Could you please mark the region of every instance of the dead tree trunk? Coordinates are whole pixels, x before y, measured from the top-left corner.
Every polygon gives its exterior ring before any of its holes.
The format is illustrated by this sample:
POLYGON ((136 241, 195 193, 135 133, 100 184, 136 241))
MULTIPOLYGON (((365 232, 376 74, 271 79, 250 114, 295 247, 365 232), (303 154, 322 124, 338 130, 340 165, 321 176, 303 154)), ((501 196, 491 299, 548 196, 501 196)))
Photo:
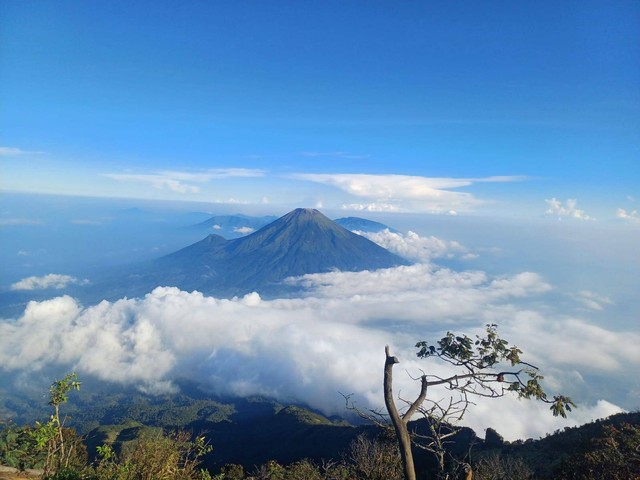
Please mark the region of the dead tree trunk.
POLYGON ((397 409, 393 398, 392 383, 392 373, 393 365, 400 362, 396 357, 389 354, 389 346, 385 346, 385 350, 386 358, 384 370, 384 396, 386 408, 395 430, 398 441, 404 473, 405 480, 416 480, 416 475, 411 447, 411 439, 408 429, 408 423, 411 417, 420 406, 426 398, 427 388, 427 383, 426 376, 421 377, 422 385, 420 394, 416 401, 412 403, 408 410, 401 416, 397 409))

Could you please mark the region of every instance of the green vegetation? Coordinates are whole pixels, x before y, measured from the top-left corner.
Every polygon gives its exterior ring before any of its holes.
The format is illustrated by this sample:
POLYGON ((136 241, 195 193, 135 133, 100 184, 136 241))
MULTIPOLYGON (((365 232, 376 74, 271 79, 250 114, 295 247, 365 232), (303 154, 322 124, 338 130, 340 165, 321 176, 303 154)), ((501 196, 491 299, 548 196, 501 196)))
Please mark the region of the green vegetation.
MULTIPOLYGON (((65 425, 73 420, 63 413, 73 400, 87 401, 69 395, 81 386, 73 373, 51 385, 49 404, 55 409, 48 422, 20 426, 10 421, 0 423, 0 463, 21 469, 38 468, 45 470, 46 480, 342 480, 401 480, 404 475, 395 433, 370 425, 358 427, 335 421, 298 406, 283 406, 263 399, 241 400, 234 404, 204 399, 195 392, 161 400, 139 396, 140 403, 125 402, 120 415, 115 415, 116 401, 108 397, 95 408, 100 416, 92 419, 86 410, 83 417, 92 425, 102 419, 122 419, 122 423, 99 425, 81 436, 65 425), (148 424, 132 418, 149 420, 148 424)), ((640 413, 623 414, 576 428, 568 428, 538 440, 505 442, 495 430, 489 428, 483 441, 469 429, 439 424, 440 432, 452 433, 443 444, 447 460, 443 478, 460 479, 466 464, 473 469, 473 480, 519 479, 590 480, 600 479, 625 480, 640 479, 640 413)), ((431 452, 413 449, 420 480, 435 478, 443 472, 431 452)), ((427 439, 434 429, 426 417, 410 424, 411 431, 427 439)))

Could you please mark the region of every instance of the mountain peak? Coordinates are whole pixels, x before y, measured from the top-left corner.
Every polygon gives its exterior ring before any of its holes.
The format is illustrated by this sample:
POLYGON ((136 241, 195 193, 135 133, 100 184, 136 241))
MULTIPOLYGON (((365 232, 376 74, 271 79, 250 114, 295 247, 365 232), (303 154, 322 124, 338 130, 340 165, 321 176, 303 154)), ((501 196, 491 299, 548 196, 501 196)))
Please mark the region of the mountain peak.
POLYGON ((197 243, 158 260, 152 278, 170 279, 173 284, 183 289, 191 289, 230 296, 241 295, 254 291, 274 294, 287 291, 290 287, 282 281, 288 277, 296 277, 306 274, 327 272, 336 270, 345 271, 375 270, 410 263, 361 236, 353 233, 334 222, 315 208, 298 208, 247 236, 231 240, 225 240, 220 236, 212 235, 197 243))
POLYGON ((317 214, 322 215, 317 209, 307 208, 297 208, 290 212, 290 214, 299 214, 297 215, 304 214, 317 214))
POLYGON ((316 209, 308 208, 297 208, 282 217, 283 220, 288 218, 303 219, 309 219, 313 218, 317 219, 322 218, 328 218, 316 209))

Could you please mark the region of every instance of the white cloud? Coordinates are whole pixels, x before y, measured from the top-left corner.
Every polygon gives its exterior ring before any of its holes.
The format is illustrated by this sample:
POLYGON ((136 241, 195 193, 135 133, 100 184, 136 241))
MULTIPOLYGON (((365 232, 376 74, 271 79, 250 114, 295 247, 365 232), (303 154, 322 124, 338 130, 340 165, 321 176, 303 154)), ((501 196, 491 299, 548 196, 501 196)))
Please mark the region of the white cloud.
POLYGON ((616 217, 623 220, 636 223, 640 222, 640 216, 636 210, 631 211, 627 212, 625 209, 619 208, 618 208, 616 213, 616 217))
POLYGON ((560 321, 555 321, 533 311, 519 311, 514 316, 514 321, 506 325, 505 332, 510 338, 521 339, 520 344, 526 346, 527 352, 535 352, 536 360, 543 361, 553 365, 579 369, 585 372, 599 372, 611 374, 616 373, 622 377, 629 373, 628 366, 640 364, 640 351, 637 347, 640 337, 637 332, 615 332, 593 324, 579 318, 565 317, 560 321))
POLYGON ((386 203, 372 203, 368 204, 354 203, 349 204, 344 204, 340 207, 344 210, 358 211, 379 212, 397 212, 401 210, 398 206, 386 203))
POLYGON ((42 276, 33 276, 25 278, 11 285, 10 289, 15 291, 22 290, 58 289, 62 289, 71 284, 87 285, 90 281, 86 280, 80 280, 73 276, 58 274, 49 274, 42 276))
POLYGON ((464 257, 468 259, 468 250, 462 245, 455 241, 448 241, 440 239, 434 236, 422 237, 415 232, 409 231, 406 235, 392 232, 388 228, 378 232, 367 232, 355 231, 354 233, 361 235, 396 254, 413 261, 424 262, 428 262, 435 258, 452 258, 456 256, 464 257))
POLYGON ((169 190, 174 192, 183 194, 188 193, 199 193, 200 191, 199 187, 187 184, 169 176, 158 174, 103 174, 105 177, 110 178, 119 182, 131 182, 147 184, 157 189, 164 190, 169 190))
MULTIPOLYGON (((242 395, 269 395, 286 402, 301 402, 329 413, 344 414, 343 400, 338 392, 352 393, 361 406, 382 407, 382 370, 386 343, 401 360, 394 390, 409 398, 419 387, 409 378, 427 367, 432 374, 450 373, 449 366, 416 359, 414 345, 417 340, 439 338, 449 330, 473 335, 482 332, 484 323, 498 323, 503 336, 526 351, 525 358, 541 368, 554 393, 567 389, 588 392, 591 408, 582 401, 579 413, 568 421, 553 418, 544 406, 508 398, 497 403, 481 398, 464 423, 480 432, 488 426, 497 427, 507 439, 537 435, 617 410, 606 390, 580 380, 592 371, 604 372, 612 383, 634 377, 640 354, 635 347, 640 341, 638 333, 611 331, 580 319, 561 317, 552 312, 539 312, 521 302, 537 300, 551 288, 538 274, 527 272, 495 278, 478 271, 457 272, 424 263, 370 272, 336 272, 308 275, 289 281, 308 287, 305 297, 264 300, 255 293, 228 301, 174 288, 158 288, 141 299, 125 299, 83 307, 68 295, 41 302, 30 302, 20 318, 0 321, 0 369, 16 371, 35 370, 59 364, 108 381, 136 385, 152 392, 171 391, 175 379, 187 377, 202 382, 215 392, 242 395)), ((433 389, 434 398, 441 398, 446 392, 433 389)))
POLYGON ((41 225, 42 223, 41 221, 32 219, 22 218, 7 218, 3 219, 0 219, 0 226, 4 226, 25 225, 41 225))
POLYGON ((206 183, 218 179, 224 179, 234 177, 259 177, 265 174, 264 170, 237 168, 230 168, 226 169, 211 169, 200 172, 162 171, 145 174, 136 174, 132 173, 120 174, 107 173, 102 176, 121 182, 131 182, 147 184, 157 189, 164 190, 169 190, 181 194, 200 193, 200 188, 192 183, 206 183))
POLYGON ((233 230, 234 232, 239 233, 243 235, 249 234, 254 232, 255 230, 254 228, 246 226, 242 226, 244 227, 235 227, 233 230))
POLYGON ((19 148, 13 147, 0 147, 0 156, 20 156, 25 155, 40 154, 44 152, 37 151, 26 151, 19 148))
POLYGON ((343 209, 377 211, 418 211, 440 213, 446 213, 452 211, 468 211, 483 203, 468 193, 451 191, 458 188, 466 187, 479 182, 509 182, 522 180, 524 177, 508 176, 477 178, 434 178, 417 176, 397 175, 341 174, 295 174, 293 178, 325 184, 334 186, 356 197, 364 198, 370 201, 362 203, 356 202, 343 205, 343 209))
POLYGON ((595 219, 586 214, 585 211, 577 208, 577 199, 567 199, 564 204, 555 198, 545 199, 545 201, 549 207, 546 212, 547 215, 552 216, 557 216, 559 219, 564 218, 571 218, 581 220, 595 220, 595 219))
POLYGON ((611 305, 614 303, 610 298, 606 296, 600 295, 590 291, 584 290, 579 292, 574 297, 578 302, 582 303, 584 307, 591 310, 600 311, 604 310, 604 305, 611 305))
POLYGON ((240 168, 227 168, 225 169, 211 169, 201 172, 190 172, 172 171, 170 170, 157 172, 160 175, 178 180, 184 181, 207 182, 216 179, 224 179, 234 177, 259 177, 264 176, 265 170, 240 168))
MULTIPOLYGON (((580 425, 618 413, 624 412, 623 408, 601 399, 591 404, 582 404, 571 412, 566 420, 551 416, 548 405, 530 402, 519 402, 519 409, 510 398, 494 399, 489 402, 483 402, 469 409, 466 420, 472 424, 479 423, 491 426, 501 434, 505 434, 507 440, 534 438, 539 438, 558 429, 580 425), (528 423, 526 419, 531 419, 528 423)), ((482 437, 483 430, 475 431, 482 437)))

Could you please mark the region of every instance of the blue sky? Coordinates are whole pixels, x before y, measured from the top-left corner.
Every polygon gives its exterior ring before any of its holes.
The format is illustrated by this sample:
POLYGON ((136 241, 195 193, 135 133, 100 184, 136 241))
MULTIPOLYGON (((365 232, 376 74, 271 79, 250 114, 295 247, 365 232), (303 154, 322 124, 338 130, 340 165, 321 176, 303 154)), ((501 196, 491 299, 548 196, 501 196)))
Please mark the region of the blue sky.
POLYGON ((522 216, 558 216, 638 222, 640 119, 640 6, 635 2, 410 2, 130 2, 12 1, 3 3, 0 34, 1 74, 0 189, 10 191, 243 203, 352 209, 522 216))
MULTIPOLYGON (((239 381, 239 394, 271 394, 278 385, 285 400, 303 401, 334 414, 343 405, 334 395, 350 387, 372 406, 381 399, 378 362, 384 343, 390 342, 403 360, 413 358, 415 340, 456 328, 472 335, 494 321, 543 368, 551 391, 568 391, 582 405, 571 423, 580 423, 624 409, 638 410, 640 254, 640 4, 636 1, 439 2, 325 1, 8 1, 1 3, 0 26, 0 312, 0 345, 0 371, 38 370, 50 365, 73 367, 106 380, 161 389, 187 373, 212 375, 212 344, 236 350, 230 380, 239 381), (100 269, 156 258, 201 239, 208 232, 180 229, 211 213, 282 214, 296 207, 318 207, 331 218, 353 215, 378 220, 402 232, 380 234, 375 241, 419 263, 409 268, 378 272, 329 272, 308 278, 311 293, 303 299, 262 300, 255 294, 228 301, 162 287, 143 297, 91 305, 83 303, 83 286, 98 281, 100 269), (341 371, 316 371, 327 353, 346 355, 353 357, 341 371), (115 333, 104 345, 129 337, 137 341, 118 350, 94 348, 100 336, 115 333), (285 355, 292 370, 275 380, 265 368, 285 355), (66 352, 60 357, 41 340, 46 337, 66 352), (247 341, 256 347, 257 356, 245 354, 247 341)), ((535 436, 566 426, 516 401, 496 407, 479 403, 474 429, 501 424, 508 439, 535 436)))

